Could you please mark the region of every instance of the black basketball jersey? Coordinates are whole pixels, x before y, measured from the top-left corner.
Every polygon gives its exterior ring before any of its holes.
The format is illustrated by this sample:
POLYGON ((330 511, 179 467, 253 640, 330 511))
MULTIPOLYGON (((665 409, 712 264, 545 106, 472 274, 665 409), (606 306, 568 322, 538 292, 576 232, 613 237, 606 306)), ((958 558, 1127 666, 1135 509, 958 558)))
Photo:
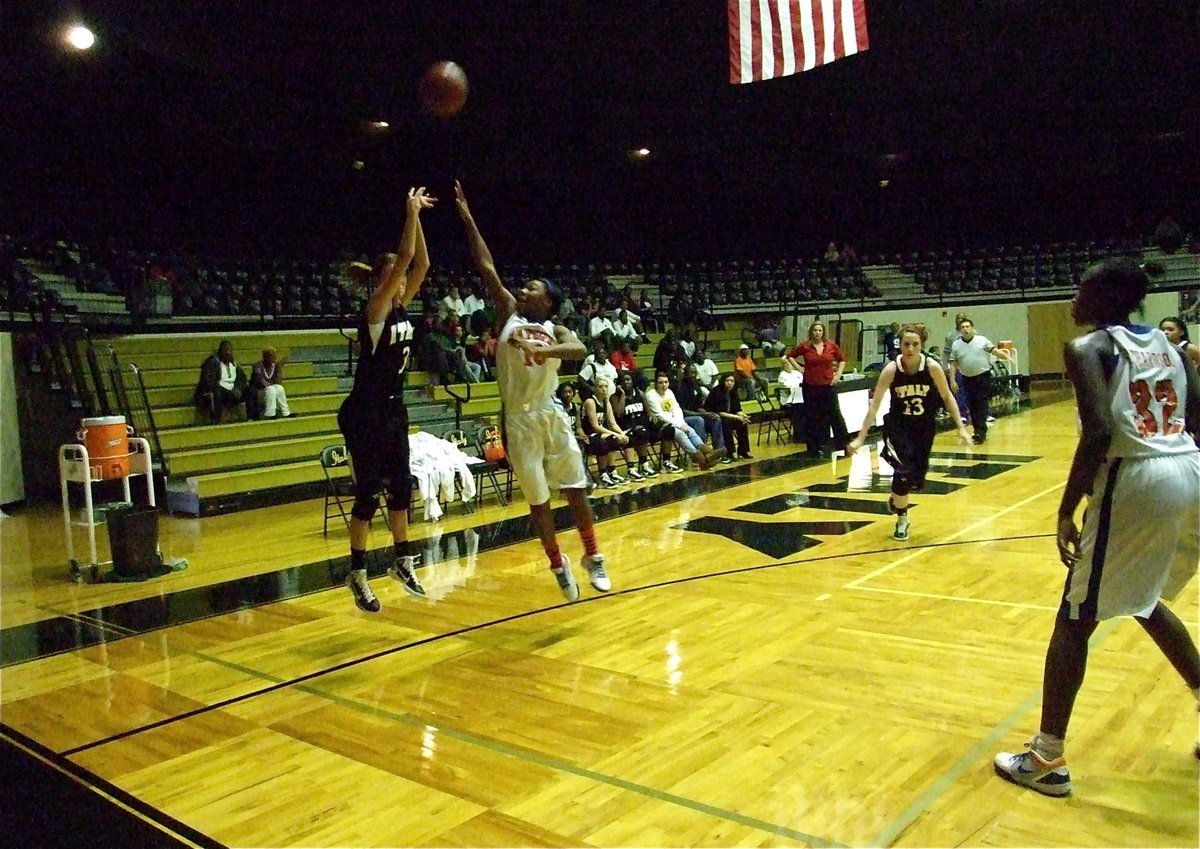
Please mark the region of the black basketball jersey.
POLYGON ((404 306, 392 310, 387 317, 376 345, 372 348, 368 324, 365 312, 360 322, 358 335, 360 351, 351 396, 360 403, 383 404, 393 397, 402 398, 406 372, 410 361, 414 327, 408 320, 404 306))
POLYGON ((889 418, 891 424, 912 431, 932 432, 936 430, 935 414, 943 402, 932 379, 927 358, 922 353, 916 373, 906 373, 901 365, 901 357, 895 358, 896 371, 890 389, 890 407, 889 418))

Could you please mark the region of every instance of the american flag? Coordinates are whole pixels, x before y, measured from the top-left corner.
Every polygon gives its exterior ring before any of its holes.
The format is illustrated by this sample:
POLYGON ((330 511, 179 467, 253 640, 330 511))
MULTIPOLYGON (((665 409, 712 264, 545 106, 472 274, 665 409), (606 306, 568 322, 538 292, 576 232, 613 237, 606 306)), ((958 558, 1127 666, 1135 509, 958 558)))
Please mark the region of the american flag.
POLYGON ((865 0, 728 0, 730 69, 730 81, 735 84, 753 82, 803 72, 868 49, 865 0))

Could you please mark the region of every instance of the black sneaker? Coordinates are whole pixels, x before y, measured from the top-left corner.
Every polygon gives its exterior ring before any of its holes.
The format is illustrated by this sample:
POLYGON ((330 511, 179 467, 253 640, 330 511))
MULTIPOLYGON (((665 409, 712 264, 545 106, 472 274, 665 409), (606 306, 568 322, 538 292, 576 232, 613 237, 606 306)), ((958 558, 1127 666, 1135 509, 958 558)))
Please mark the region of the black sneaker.
POLYGON ((398 557, 388 571, 390 576, 401 583, 404 588, 409 594, 419 598, 427 598, 426 593, 423 587, 415 575, 415 569, 420 559, 420 555, 408 555, 406 556, 398 557))
POLYGON ((346 584, 352 594, 357 607, 365 612, 376 613, 381 610, 381 604, 370 588, 365 569, 352 570, 346 579, 346 584))

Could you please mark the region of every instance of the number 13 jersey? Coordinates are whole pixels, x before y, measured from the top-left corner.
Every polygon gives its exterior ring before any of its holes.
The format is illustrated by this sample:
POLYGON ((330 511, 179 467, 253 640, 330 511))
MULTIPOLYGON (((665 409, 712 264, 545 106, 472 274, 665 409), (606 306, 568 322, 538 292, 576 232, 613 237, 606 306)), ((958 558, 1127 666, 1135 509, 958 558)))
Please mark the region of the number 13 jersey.
POLYGON ((1105 328, 1113 343, 1118 359, 1110 383, 1113 432, 1107 458, 1127 457, 1131 458, 1193 453, 1199 449, 1184 428, 1184 406, 1186 402, 1186 373, 1178 351, 1157 328, 1116 326, 1105 328))

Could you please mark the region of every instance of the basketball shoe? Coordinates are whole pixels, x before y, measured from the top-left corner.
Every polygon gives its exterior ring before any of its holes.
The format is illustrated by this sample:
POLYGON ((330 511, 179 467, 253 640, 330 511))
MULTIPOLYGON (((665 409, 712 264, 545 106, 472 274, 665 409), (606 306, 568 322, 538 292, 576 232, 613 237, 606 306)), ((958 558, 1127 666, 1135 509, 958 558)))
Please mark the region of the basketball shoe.
POLYGON ((415 570, 421 555, 408 555, 406 556, 398 557, 388 571, 390 576, 401 583, 404 588, 409 594, 419 598, 426 598, 426 592, 416 576, 415 570))
POLYGON ((1020 753, 1000 752, 994 758, 995 770, 1000 776, 1017 784, 1028 787, 1045 795, 1059 797, 1069 795, 1072 791, 1070 775, 1063 756, 1048 761, 1042 757, 1027 742, 1026 750, 1020 753))
POLYGON ((669 473, 677 473, 683 471, 669 459, 662 463, 662 470, 669 473))
POLYGON ((357 569, 350 572, 346 579, 346 585, 351 592, 357 607, 365 612, 376 613, 381 610, 381 604, 370 588, 365 569, 357 569))
POLYGON ((562 566, 558 568, 551 567, 552 572, 565 599, 570 602, 578 600, 580 596, 580 590, 572 571, 569 557, 562 555, 562 566))
POLYGON ((647 460, 642 464, 642 472, 645 478, 650 478, 658 477, 659 473, 651 461, 647 460))
POLYGON ((589 575, 590 582, 594 589, 601 592, 607 592, 611 590, 611 583, 605 570, 605 558, 601 553, 594 555, 585 555, 582 561, 589 575))
POLYGON ((627 472, 629 481, 640 482, 644 479, 642 474, 636 466, 630 466, 627 472))
POLYGON ((906 541, 909 537, 909 521, 907 513, 900 513, 897 518, 895 529, 893 534, 893 538, 898 541, 906 541))

